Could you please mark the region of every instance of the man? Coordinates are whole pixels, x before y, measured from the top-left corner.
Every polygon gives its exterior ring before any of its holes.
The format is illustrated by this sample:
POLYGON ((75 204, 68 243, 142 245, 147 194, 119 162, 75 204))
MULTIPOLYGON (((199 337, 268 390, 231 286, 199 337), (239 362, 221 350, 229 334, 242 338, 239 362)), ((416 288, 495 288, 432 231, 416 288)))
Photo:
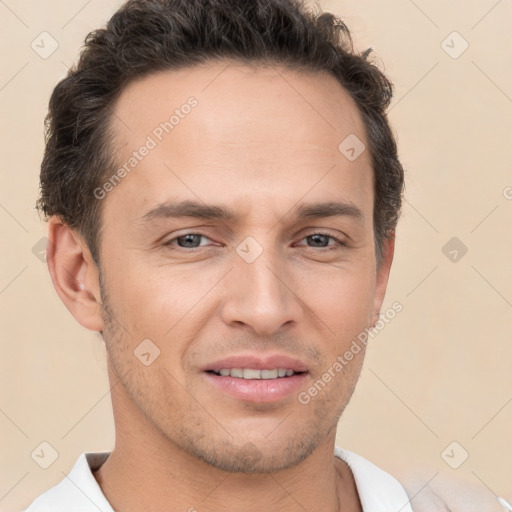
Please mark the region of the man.
POLYGON ((409 498, 399 481, 361 457, 335 446, 336 425, 354 390, 364 358, 365 342, 354 343, 378 321, 393 258, 396 225, 400 214, 404 176, 385 111, 391 99, 392 83, 362 55, 353 52, 348 29, 331 13, 317 15, 293 0, 130 0, 111 19, 106 28, 89 34, 78 65, 56 87, 50 102, 46 151, 41 172, 41 210, 49 221, 48 267, 57 292, 78 323, 104 335, 116 431, 116 445, 111 453, 82 454, 68 477, 35 500, 27 511, 243 510, 377 512, 412 511, 409 498), (354 357, 341 363, 340 356, 351 349, 354 357))

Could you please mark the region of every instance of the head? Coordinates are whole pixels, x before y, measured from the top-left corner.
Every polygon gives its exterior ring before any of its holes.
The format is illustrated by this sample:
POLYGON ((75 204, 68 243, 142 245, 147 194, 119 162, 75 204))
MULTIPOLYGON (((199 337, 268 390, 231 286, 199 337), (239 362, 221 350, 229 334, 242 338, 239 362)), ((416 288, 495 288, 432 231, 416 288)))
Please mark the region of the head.
POLYGON ((81 324, 104 335, 111 370, 122 380, 112 400, 121 404, 160 437, 207 463, 231 471, 270 471, 292 466, 309 456, 326 435, 331 435, 352 393, 361 368, 365 348, 306 406, 296 397, 321 377, 362 331, 375 323, 382 305, 393 255, 395 230, 400 211, 404 175, 385 112, 391 98, 392 84, 369 60, 369 52, 355 53, 346 25, 330 13, 316 14, 293 0, 154 0, 128 1, 102 29, 89 34, 78 63, 56 87, 50 101, 39 207, 50 223, 51 253, 47 259, 53 281, 62 300, 81 324), (291 393, 268 398, 277 388, 260 386, 257 394, 235 396, 218 385, 219 360, 235 356, 272 365, 272 357, 292 358, 302 373, 291 393))

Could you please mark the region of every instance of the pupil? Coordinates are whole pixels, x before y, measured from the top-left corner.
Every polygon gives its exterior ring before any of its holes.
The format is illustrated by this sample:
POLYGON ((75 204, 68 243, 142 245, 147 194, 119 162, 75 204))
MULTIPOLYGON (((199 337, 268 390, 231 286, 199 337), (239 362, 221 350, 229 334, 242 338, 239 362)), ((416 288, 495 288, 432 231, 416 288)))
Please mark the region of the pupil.
POLYGON ((309 238, 314 241, 314 245, 316 245, 320 238, 320 246, 322 246, 322 240, 327 243, 329 237, 326 235, 321 235, 317 234, 315 235, 311 235, 309 238))

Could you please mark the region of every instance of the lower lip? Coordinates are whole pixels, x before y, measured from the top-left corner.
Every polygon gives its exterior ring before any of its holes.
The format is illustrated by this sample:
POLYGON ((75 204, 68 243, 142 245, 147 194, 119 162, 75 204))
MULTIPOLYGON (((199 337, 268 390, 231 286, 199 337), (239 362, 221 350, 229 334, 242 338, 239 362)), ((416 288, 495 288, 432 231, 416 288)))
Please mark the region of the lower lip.
POLYGON ((224 392, 236 398, 250 402, 261 403, 269 403, 278 401, 284 399, 297 392, 303 385, 308 373, 303 373, 297 374, 287 377, 272 379, 251 379, 235 378, 227 376, 220 376, 213 373, 203 372, 210 384, 224 392))

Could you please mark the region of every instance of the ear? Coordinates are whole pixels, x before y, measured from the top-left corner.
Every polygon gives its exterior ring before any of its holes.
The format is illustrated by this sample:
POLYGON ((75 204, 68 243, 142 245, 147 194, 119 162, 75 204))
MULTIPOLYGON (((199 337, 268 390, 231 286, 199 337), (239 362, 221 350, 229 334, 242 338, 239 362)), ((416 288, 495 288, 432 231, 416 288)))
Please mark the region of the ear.
POLYGON ((380 263, 377 267, 376 274, 376 285, 374 293, 371 321, 370 325, 374 327, 379 318, 380 311, 385 295, 392 262, 393 261, 395 241, 395 231, 391 231, 389 238, 384 239, 382 250, 382 255, 380 263))
POLYGON ((101 301, 98 269, 86 244, 77 232, 56 217, 52 217, 49 221, 48 229, 47 264, 54 286, 60 298, 74 317, 82 326, 95 331, 103 331, 103 322, 101 316, 101 301))

